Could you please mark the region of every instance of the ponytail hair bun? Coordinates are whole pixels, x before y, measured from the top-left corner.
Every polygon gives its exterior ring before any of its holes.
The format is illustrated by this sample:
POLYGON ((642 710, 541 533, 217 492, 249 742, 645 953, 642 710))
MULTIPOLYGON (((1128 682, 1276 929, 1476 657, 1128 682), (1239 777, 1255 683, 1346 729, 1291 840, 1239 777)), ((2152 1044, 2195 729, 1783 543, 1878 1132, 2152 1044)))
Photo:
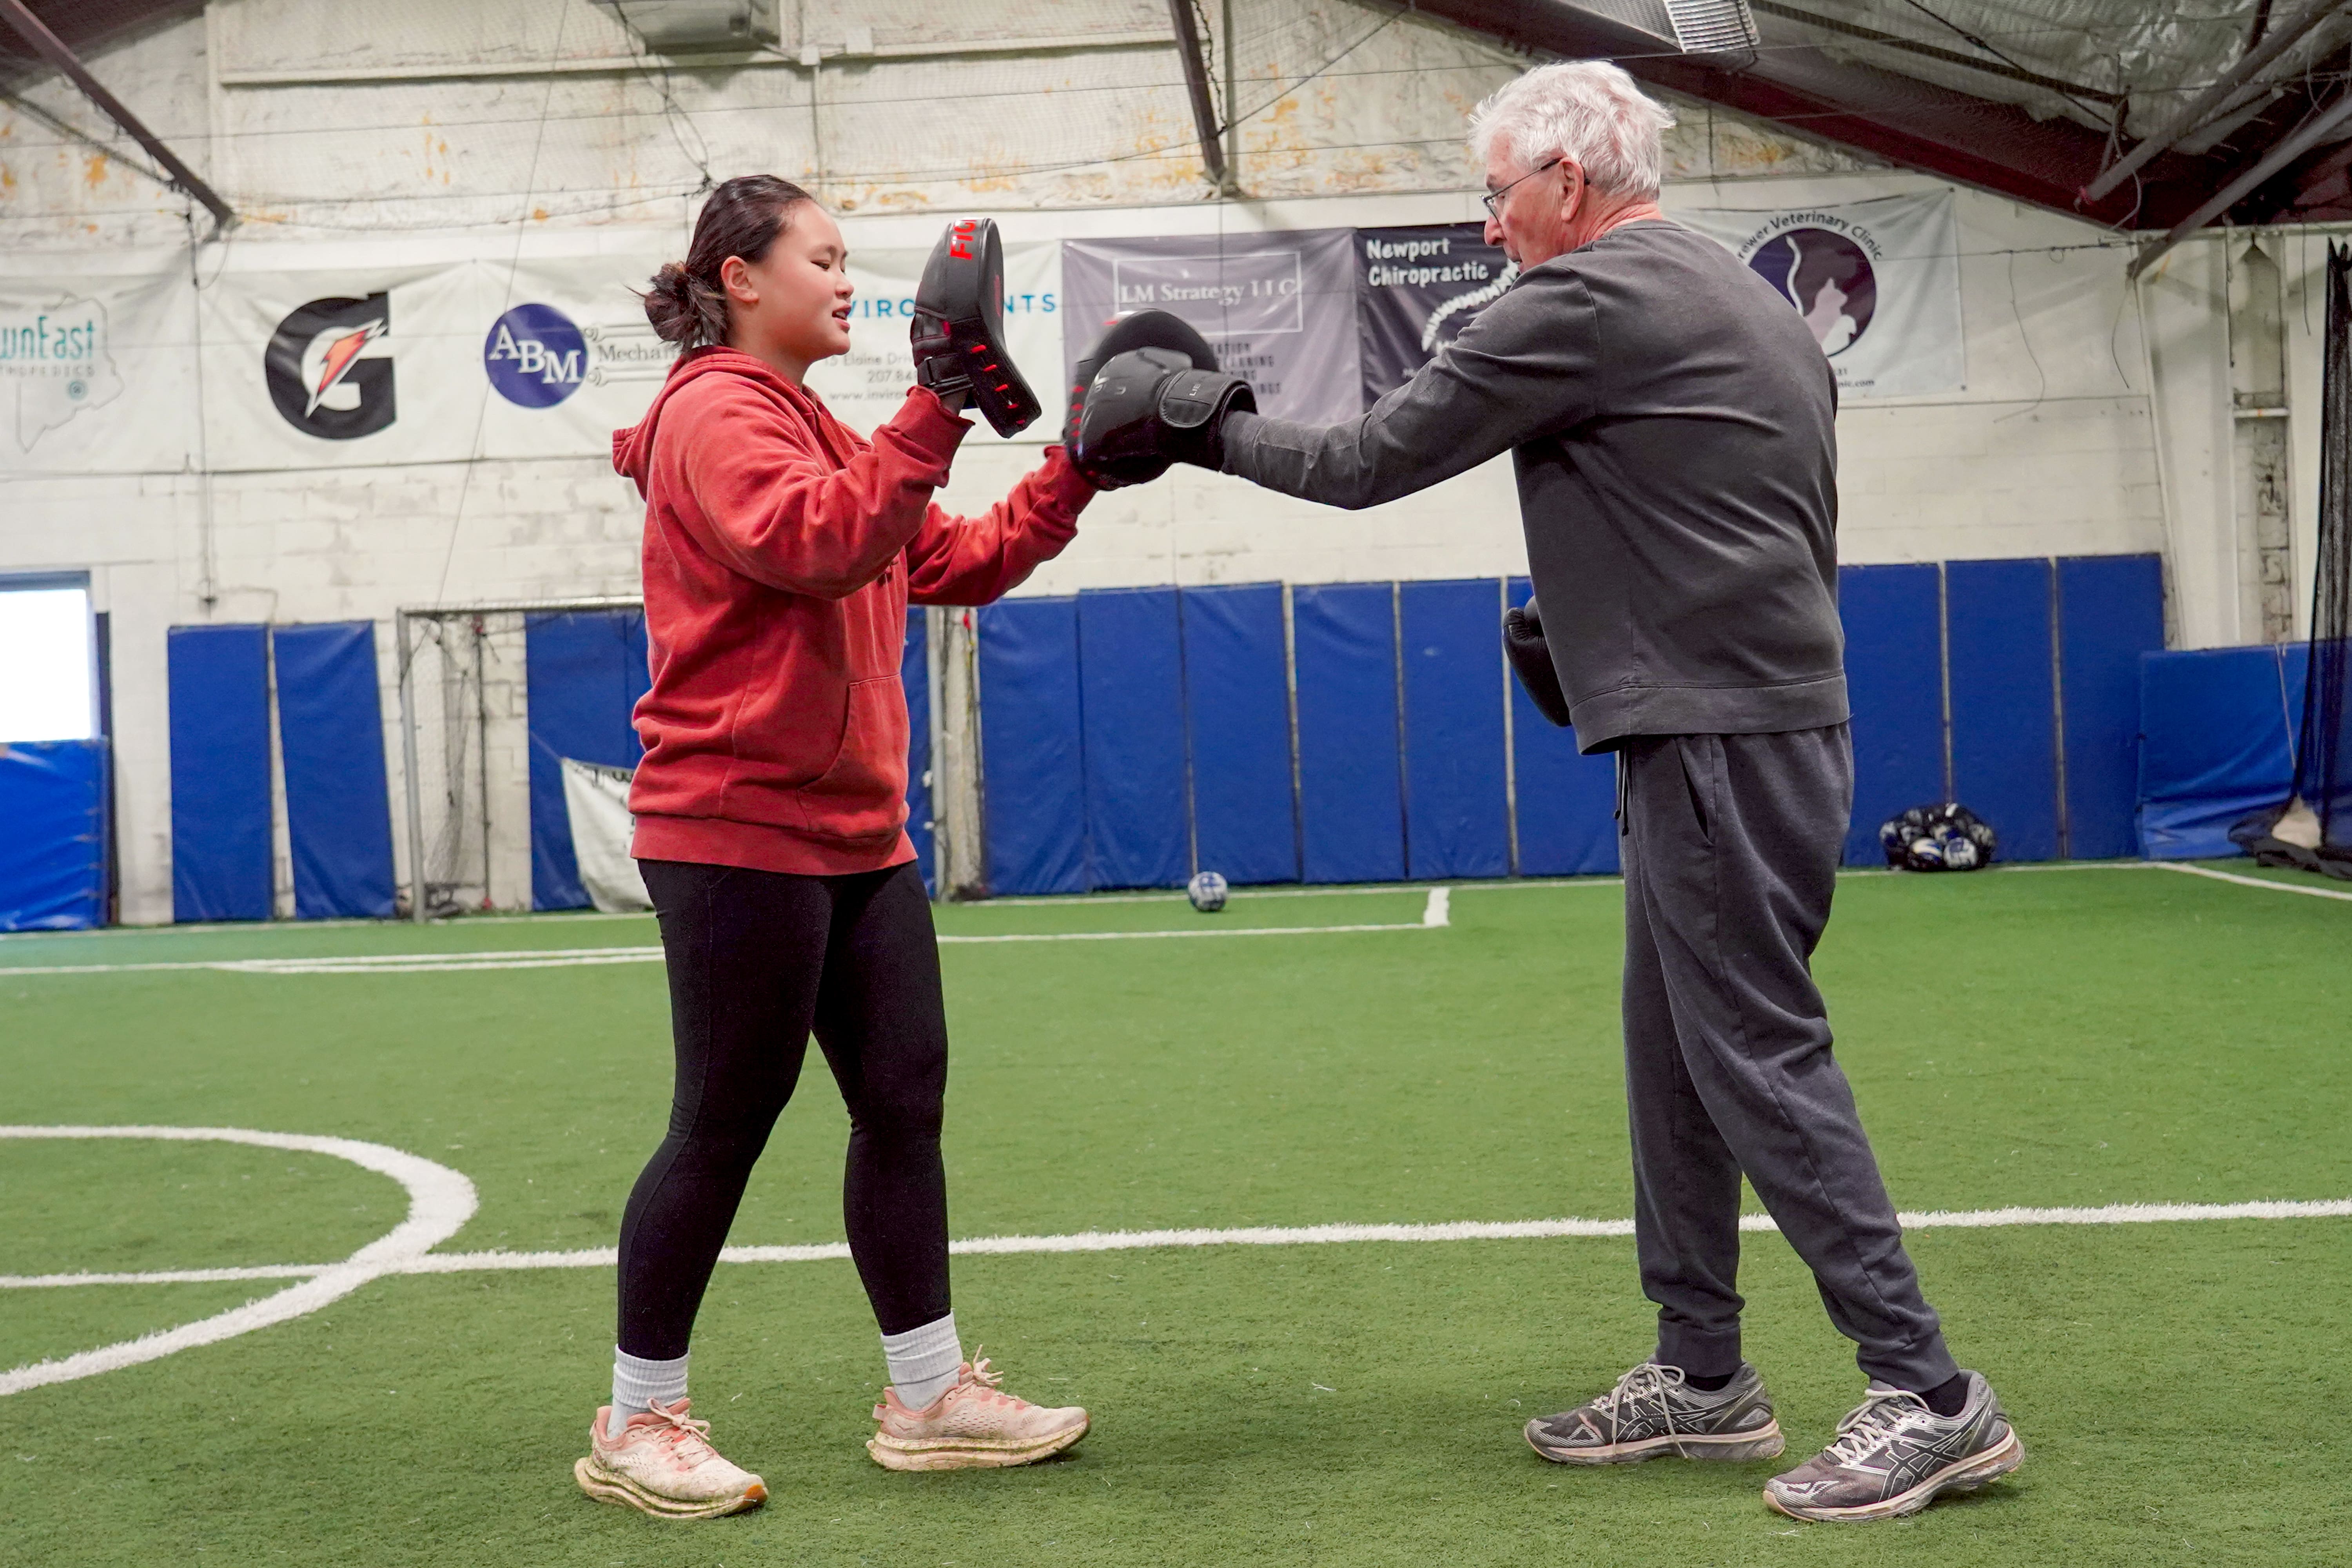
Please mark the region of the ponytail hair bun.
POLYGON ((699 214, 687 260, 663 264, 642 299, 647 319, 658 337, 685 350, 726 342, 730 324, 729 305, 719 270, 730 257, 754 264, 764 258, 795 206, 814 200, 805 190, 775 175, 750 175, 720 183, 699 214))

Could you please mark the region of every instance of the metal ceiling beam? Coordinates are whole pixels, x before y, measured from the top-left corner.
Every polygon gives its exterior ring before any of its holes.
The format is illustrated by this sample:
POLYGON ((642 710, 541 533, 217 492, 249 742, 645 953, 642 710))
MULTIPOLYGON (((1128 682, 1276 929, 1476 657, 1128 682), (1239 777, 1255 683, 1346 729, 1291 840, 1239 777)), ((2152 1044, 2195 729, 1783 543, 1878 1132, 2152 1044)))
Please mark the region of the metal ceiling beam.
POLYGON ((2090 201, 2101 200, 2152 159, 2194 131, 2224 102, 2324 21, 2344 10, 2345 0, 2316 0, 2289 22, 2273 31, 2191 102, 2137 143, 2132 151, 2085 185, 2084 195, 2090 201))
POLYGON ((215 235, 236 222, 233 209, 118 99, 97 80, 71 50, 20 0, 0 0, 0 16, 42 58, 74 83, 95 105, 127 133, 170 175, 170 184, 200 203, 214 216, 215 235))
POLYGON ((2229 208, 2313 148, 2331 132, 2352 117, 2352 89, 2347 89, 2327 106, 2282 139, 2251 166, 2172 227, 2163 238, 2145 244, 2127 268, 2127 278, 2137 279, 2157 259, 2190 234, 2229 208))
POLYGON ((1211 93, 1207 64, 1192 0, 1168 0, 1202 162, 1210 178, 1221 194, 1234 195, 1224 153, 1223 125, 1219 124, 1211 93))
POLYGON ((1708 101, 1885 161, 1965 182, 2032 205, 2098 222, 2169 223, 2195 198, 2187 189, 2163 188, 2147 193, 2142 205, 2118 200, 2086 205, 2080 194, 2106 154, 2106 137, 2063 117, 2036 121, 2022 108, 1986 100, 1877 67, 1833 59, 1816 44, 1814 36, 1756 6, 1761 39, 1752 65, 1676 53, 1572 0, 1414 0, 1416 11, 1527 48, 1570 58, 1608 58, 1653 87, 1708 101))

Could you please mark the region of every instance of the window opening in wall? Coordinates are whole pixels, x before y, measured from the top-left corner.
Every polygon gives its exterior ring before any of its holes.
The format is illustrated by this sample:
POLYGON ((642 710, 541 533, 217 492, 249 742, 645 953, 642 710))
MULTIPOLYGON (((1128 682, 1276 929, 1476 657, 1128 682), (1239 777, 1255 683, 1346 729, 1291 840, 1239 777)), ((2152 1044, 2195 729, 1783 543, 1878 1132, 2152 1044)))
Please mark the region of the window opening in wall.
POLYGON ((88 578, 76 575, 0 576, 0 743, 93 739, 99 734, 95 643, 88 578))

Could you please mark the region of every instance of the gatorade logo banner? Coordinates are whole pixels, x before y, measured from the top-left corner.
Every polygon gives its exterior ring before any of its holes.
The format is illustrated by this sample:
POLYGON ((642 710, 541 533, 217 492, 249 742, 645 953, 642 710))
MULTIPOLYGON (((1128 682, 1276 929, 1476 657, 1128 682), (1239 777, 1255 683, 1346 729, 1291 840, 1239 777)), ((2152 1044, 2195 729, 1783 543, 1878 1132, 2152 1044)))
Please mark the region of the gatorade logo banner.
POLYGON ((1958 234, 1953 195, 1948 191, 1827 207, 1771 211, 1703 209, 1671 215, 1678 221, 1724 244, 1799 311, 1833 368, 1842 398, 1871 399, 1949 392, 1964 387, 1966 372, 1958 267, 1958 234))
MULTIPOLYGON (((1077 363, 1110 320, 1145 308, 1170 310, 1199 330, 1218 353, 1222 368, 1249 380, 1261 412, 1272 416, 1322 425, 1353 417, 1362 410, 1357 320, 1354 230, 1329 229, 1152 238, 1067 241, 1063 247, 1063 282, 1067 302, 1060 385, 1067 388, 1077 363)), ((1034 384, 1052 384, 1028 371, 1034 384)))
POLYGON ((265 352, 265 376, 271 399, 284 420, 303 433, 329 440, 348 440, 376 434, 396 419, 394 369, 386 342, 391 320, 388 295, 380 291, 362 299, 333 298, 310 300, 281 319, 265 352))
POLYGON ((1516 279, 1517 272, 1500 249, 1485 245, 1480 223, 1356 230, 1363 400, 1366 407, 1407 381, 1516 279))

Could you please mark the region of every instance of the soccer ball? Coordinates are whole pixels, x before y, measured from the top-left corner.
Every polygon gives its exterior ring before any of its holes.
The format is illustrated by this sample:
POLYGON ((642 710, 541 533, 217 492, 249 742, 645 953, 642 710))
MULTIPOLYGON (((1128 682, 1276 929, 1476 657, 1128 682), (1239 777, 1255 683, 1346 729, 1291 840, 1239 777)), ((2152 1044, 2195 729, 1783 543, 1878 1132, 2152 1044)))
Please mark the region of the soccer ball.
POLYGON ((1202 871, 1192 878, 1187 888, 1188 896, 1193 908, 1201 913, 1217 913, 1224 908, 1228 894, 1227 882, 1222 875, 1213 871, 1202 871))

